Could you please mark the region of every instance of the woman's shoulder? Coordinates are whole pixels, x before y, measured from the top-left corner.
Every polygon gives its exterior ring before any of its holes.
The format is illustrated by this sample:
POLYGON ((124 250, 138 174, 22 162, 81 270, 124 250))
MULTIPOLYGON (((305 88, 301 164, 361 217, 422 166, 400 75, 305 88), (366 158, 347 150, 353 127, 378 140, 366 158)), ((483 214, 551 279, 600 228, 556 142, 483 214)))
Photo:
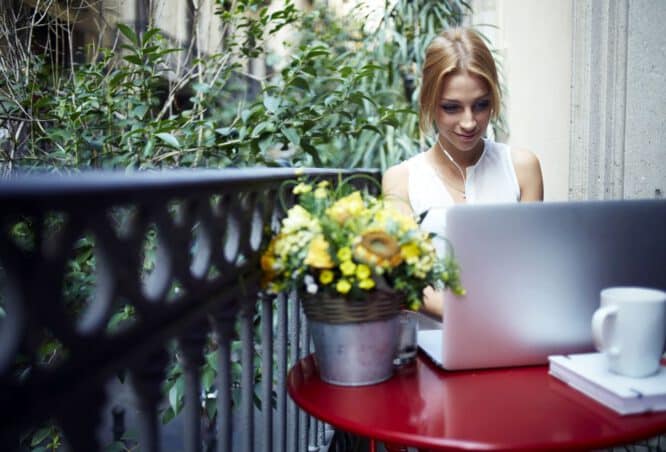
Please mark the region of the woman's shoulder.
POLYGON ((384 173, 382 177, 382 191, 385 197, 394 200, 396 205, 407 213, 411 212, 410 199, 410 172, 419 172, 418 166, 423 159, 423 153, 419 153, 412 157, 388 168, 384 173))
POLYGON ((407 193, 407 186, 409 173, 407 161, 402 162, 388 168, 382 175, 382 190, 384 194, 402 195, 407 193))
POLYGON ((401 180, 407 182, 410 170, 410 169, 417 165, 423 160, 424 154, 425 153, 421 152, 405 160, 390 167, 383 173, 383 178, 390 181, 395 180, 401 180))
POLYGON ((521 192, 521 201, 543 200, 543 178, 539 160, 535 153, 529 150, 521 148, 515 148, 511 147, 511 157, 519 183, 521 192))
POLYGON ((498 153, 502 153, 510 158, 516 170, 521 169, 527 169, 534 168, 534 166, 539 164, 538 158, 534 152, 524 148, 517 148, 505 143, 495 141, 491 139, 486 139, 486 151, 497 154, 498 153))
POLYGON ((389 177, 389 178, 402 176, 408 174, 408 161, 403 161, 393 165, 386 169, 383 175, 384 178, 389 177))
POLYGON ((511 147, 510 152, 511 158, 515 167, 517 171, 522 169, 528 171, 533 170, 539 167, 539 162, 538 158, 535 153, 527 149, 511 147))

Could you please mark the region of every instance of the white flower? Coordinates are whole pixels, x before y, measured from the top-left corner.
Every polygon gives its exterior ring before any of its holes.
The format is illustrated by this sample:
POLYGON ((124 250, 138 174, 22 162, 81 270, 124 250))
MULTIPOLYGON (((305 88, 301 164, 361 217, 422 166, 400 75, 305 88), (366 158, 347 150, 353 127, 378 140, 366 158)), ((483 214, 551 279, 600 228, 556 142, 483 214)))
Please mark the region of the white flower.
POLYGON ((304 282, 306 287, 306 291, 310 294, 316 294, 318 290, 318 285, 317 285, 313 276, 309 274, 306 274, 304 278, 304 282))

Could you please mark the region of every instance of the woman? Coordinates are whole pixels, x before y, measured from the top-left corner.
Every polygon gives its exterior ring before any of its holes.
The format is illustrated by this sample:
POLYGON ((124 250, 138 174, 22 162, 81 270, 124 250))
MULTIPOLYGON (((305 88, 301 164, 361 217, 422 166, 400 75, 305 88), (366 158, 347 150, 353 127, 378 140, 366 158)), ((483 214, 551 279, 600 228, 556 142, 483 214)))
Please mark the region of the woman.
MULTIPOLYGON (((496 66, 491 53, 480 36, 472 29, 456 28, 444 32, 434 39, 427 49, 423 69, 420 99, 420 126, 423 133, 430 133, 434 128, 435 142, 429 149, 387 170, 383 177, 382 188, 387 199, 392 199, 400 209, 418 215, 428 212, 420 226, 441 236, 445 234, 445 218, 446 208, 455 204, 470 203, 543 201, 543 183, 539 161, 531 151, 518 149, 484 138, 490 119, 498 116, 501 102, 496 66)), ((442 313, 442 296, 429 287, 424 292, 425 311, 438 316, 442 313)), ((443 240, 439 245, 439 252, 444 253, 443 240)))

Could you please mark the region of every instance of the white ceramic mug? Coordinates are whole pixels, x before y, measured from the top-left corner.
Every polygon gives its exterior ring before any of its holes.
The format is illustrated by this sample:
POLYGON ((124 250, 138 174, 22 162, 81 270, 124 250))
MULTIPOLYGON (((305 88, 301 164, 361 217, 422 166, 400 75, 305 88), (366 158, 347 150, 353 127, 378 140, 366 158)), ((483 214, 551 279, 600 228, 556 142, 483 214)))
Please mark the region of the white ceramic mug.
POLYGON ((613 287, 602 290, 600 294, 601 306, 594 314, 592 320, 592 331, 596 347, 608 357, 610 371, 632 377, 644 377, 654 374, 659 368, 666 337, 666 292, 654 289, 639 287, 613 287))

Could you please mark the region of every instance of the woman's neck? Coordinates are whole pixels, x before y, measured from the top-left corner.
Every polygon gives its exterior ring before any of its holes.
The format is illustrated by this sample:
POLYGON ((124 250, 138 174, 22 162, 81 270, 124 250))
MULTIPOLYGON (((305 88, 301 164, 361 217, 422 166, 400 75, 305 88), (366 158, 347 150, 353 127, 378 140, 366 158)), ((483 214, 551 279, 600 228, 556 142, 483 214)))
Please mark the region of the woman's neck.
POLYGON ((456 167, 465 168, 475 165, 478 161, 483 153, 485 144, 483 140, 479 140, 474 149, 467 151, 461 151, 454 147, 449 145, 438 135, 437 139, 432 148, 434 154, 436 154, 436 158, 447 166, 452 164, 456 167))

